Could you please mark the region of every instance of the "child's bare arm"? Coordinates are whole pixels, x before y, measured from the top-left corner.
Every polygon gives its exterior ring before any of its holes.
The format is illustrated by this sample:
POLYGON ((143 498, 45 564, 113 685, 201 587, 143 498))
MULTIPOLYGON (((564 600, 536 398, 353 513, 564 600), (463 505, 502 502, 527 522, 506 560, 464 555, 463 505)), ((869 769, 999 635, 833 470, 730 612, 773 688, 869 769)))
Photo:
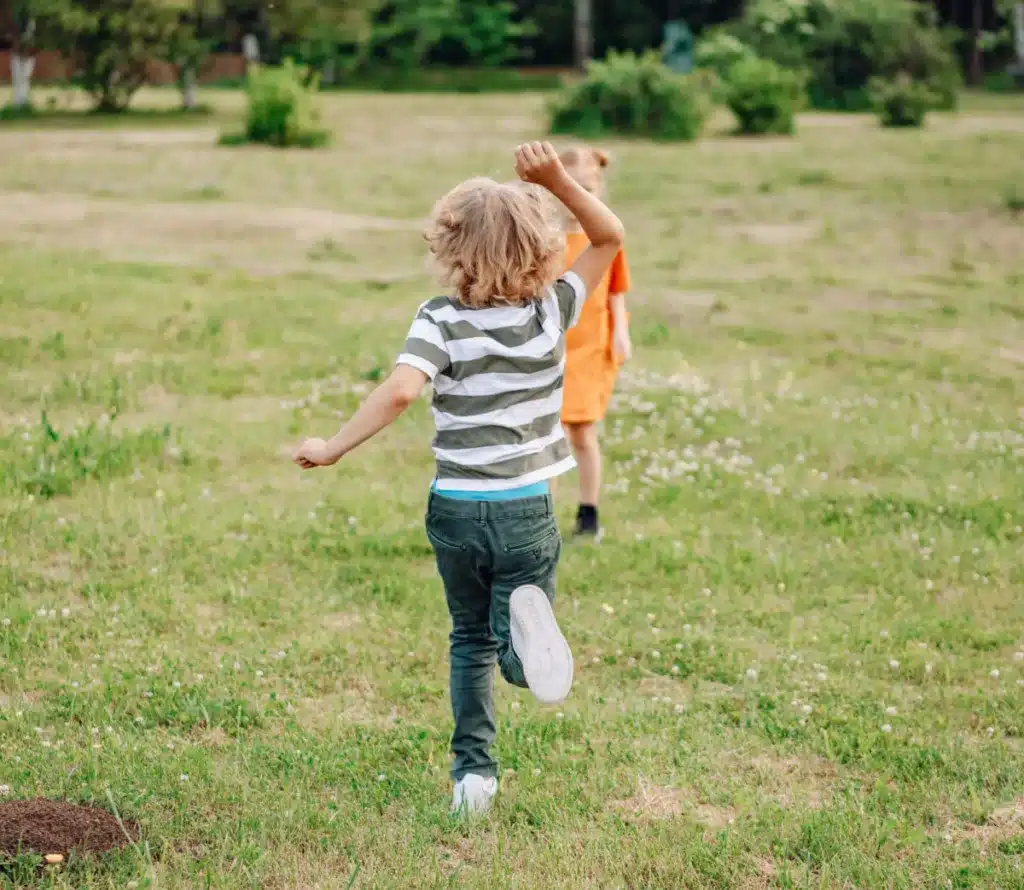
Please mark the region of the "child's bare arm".
POLYGON ((610 294, 609 303, 613 321, 612 349, 619 361, 628 361, 632 356, 632 346, 629 328, 629 321, 624 293, 610 294))
POLYGON ((624 228, 620 220, 601 200, 578 184, 567 172, 553 147, 547 142, 536 142, 520 145, 516 151, 516 171, 522 180, 540 185, 549 190, 579 222, 591 244, 572 265, 571 270, 583 280, 588 294, 596 288, 624 243, 624 228))
POLYGON ((372 392, 349 421, 329 440, 315 438, 307 439, 295 453, 293 459, 296 464, 305 469, 332 465, 345 455, 395 421, 418 397, 428 381, 428 376, 418 369, 400 363, 385 382, 372 392))

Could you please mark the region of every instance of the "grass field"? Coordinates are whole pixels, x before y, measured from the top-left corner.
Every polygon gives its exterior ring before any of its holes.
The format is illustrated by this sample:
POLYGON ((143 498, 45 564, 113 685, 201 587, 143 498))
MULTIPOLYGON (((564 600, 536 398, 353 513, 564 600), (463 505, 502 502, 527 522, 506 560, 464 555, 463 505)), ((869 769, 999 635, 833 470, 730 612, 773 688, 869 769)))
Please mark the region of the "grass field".
MULTIPOLYGON (((806 116, 796 139, 742 140, 717 132, 693 147, 614 143, 613 202, 627 223, 636 290, 631 300, 636 350, 606 426, 608 536, 599 548, 568 546, 560 577, 559 613, 578 659, 577 687, 560 712, 545 711, 517 689, 499 688, 502 791, 492 816, 472 827, 448 819, 447 615, 421 522, 431 471, 427 404, 334 470, 302 475, 287 459, 301 435, 331 433, 392 362, 417 304, 433 294, 418 228, 438 194, 469 174, 510 175, 510 147, 542 132, 541 98, 344 95, 328 99, 336 147, 315 153, 214 148, 220 117, 188 127, 0 128, 0 775, 12 797, 52 796, 97 803, 143 823, 143 844, 101 861, 79 861, 39 878, 25 862, 0 871, 0 887, 331 888, 1024 888, 1024 102, 1006 99, 933 120, 924 132, 881 132, 870 117, 806 116)), ((574 480, 558 486, 561 516, 569 524, 574 480)), ((208 96, 230 118, 240 96, 208 96)))

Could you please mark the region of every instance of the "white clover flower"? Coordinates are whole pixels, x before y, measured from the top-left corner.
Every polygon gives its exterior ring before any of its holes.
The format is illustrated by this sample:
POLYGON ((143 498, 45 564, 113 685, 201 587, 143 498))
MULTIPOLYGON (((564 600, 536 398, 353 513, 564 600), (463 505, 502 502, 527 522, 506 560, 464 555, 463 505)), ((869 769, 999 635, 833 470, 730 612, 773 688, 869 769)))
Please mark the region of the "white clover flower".
POLYGON ((889 667, 893 670, 898 670, 900 666, 900 662, 894 659, 889 661, 889 667))
POLYGON ((891 706, 886 708, 886 714, 889 716, 897 716, 897 707, 891 706))
POLYGON ((999 679, 1000 675, 1000 671, 997 669, 993 669, 990 673, 990 677, 994 679, 999 679))
POLYGON ((883 724, 881 728, 882 732, 887 734, 892 732, 892 726, 889 724, 883 724))
POLYGON ((751 667, 746 670, 746 678, 751 681, 756 681, 758 678, 758 672, 755 668, 751 667))
POLYGON ((180 782, 185 783, 189 781, 189 777, 188 774, 180 774, 179 779, 180 782))
POLYGON ((605 602, 601 607, 604 612, 609 615, 614 615, 614 608, 605 602))
POLYGON ((890 635, 888 630, 883 629, 879 632, 879 636, 883 639, 887 639, 890 635))
POLYGON ((808 715, 812 713, 813 709, 810 704, 806 704, 802 706, 801 710, 803 714, 808 715))

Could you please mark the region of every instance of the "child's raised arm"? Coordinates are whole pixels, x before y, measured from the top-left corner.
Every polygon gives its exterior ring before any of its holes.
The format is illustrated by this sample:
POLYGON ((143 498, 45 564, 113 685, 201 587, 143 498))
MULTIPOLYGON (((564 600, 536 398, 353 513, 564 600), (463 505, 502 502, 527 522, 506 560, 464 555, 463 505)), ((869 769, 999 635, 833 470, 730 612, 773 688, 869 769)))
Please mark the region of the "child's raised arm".
POLYGON ((571 270, 581 278, 588 294, 598 286, 624 242, 624 227, 616 215, 597 197, 578 184, 567 172, 553 147, 548 142, 534 142, 521 145, 515 151, 516 170, 521 179, 544 187, 558 199, 579 222, 591 244, 572 265, 571 270))

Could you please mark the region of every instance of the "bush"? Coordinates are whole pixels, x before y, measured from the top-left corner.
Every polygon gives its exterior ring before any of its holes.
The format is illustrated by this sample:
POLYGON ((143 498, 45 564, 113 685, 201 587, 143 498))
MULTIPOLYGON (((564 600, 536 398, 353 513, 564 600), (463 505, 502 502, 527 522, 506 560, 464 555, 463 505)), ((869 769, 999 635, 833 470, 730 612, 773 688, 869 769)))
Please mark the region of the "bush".
POLYGON ((754 50, 735 35, 723 29, 718 29, 699 40, 695 46, 694 60, 696 69, 712 71, 724 82, 728 79, 729 70, 736 64, 756 56, 754 50))
POLYGON ((229 134, 222 138, 222 144, 260 143, 280 147, 319 147, 329 143, 329 133, 321 127, 317 101, 318 83, 316 77, 309 77, 307 70, 296 66, 288 60, 279 68, 257 67, 251 71, 247 87, 248 99, 248 115, 244 134, 229 134))
POLYGON ((808 71, 810 102, 816 108, 839 110, 867 110, 872 107, 871 81, 875 78, 895 79, 901 72, 924 84, 940 98, 939 107, 954 108, 962 78, 950 38, 938 28, 935 10, 909 0, 752 0, 744 17, 740 35, 762 56, 792 68, 804 68, 808 71))
POLYGON ((641 56, 631 53, 610 53, 604 61, 591 63, 585 79, 567 88, 551 105, 551 132, 558 134, 571 134, 583 138, 594 138, 609 133, 675 141, 694 140, 700 136, 711 105, 703 80, 697 77, 679 75, 666 68, 657 52, 650 51, 641 56))
POLYGON ((726 101, 738 120, 740 132, 748 134, 791 134, 795 128, 795 114, 803 107, 805 100, 805 80, 802 74, 785 68, 769 60, 749 58, 735 64, 730 70, 726 87, 726 101))
POLYGON ((907 128, 923 126, 927 113, 939 104, 940 98, 926 85, 914 80, 908 75, 904 73, 891 80, 875 79, 871 84, 871 92, 876 112, 884 127, 907 128))

